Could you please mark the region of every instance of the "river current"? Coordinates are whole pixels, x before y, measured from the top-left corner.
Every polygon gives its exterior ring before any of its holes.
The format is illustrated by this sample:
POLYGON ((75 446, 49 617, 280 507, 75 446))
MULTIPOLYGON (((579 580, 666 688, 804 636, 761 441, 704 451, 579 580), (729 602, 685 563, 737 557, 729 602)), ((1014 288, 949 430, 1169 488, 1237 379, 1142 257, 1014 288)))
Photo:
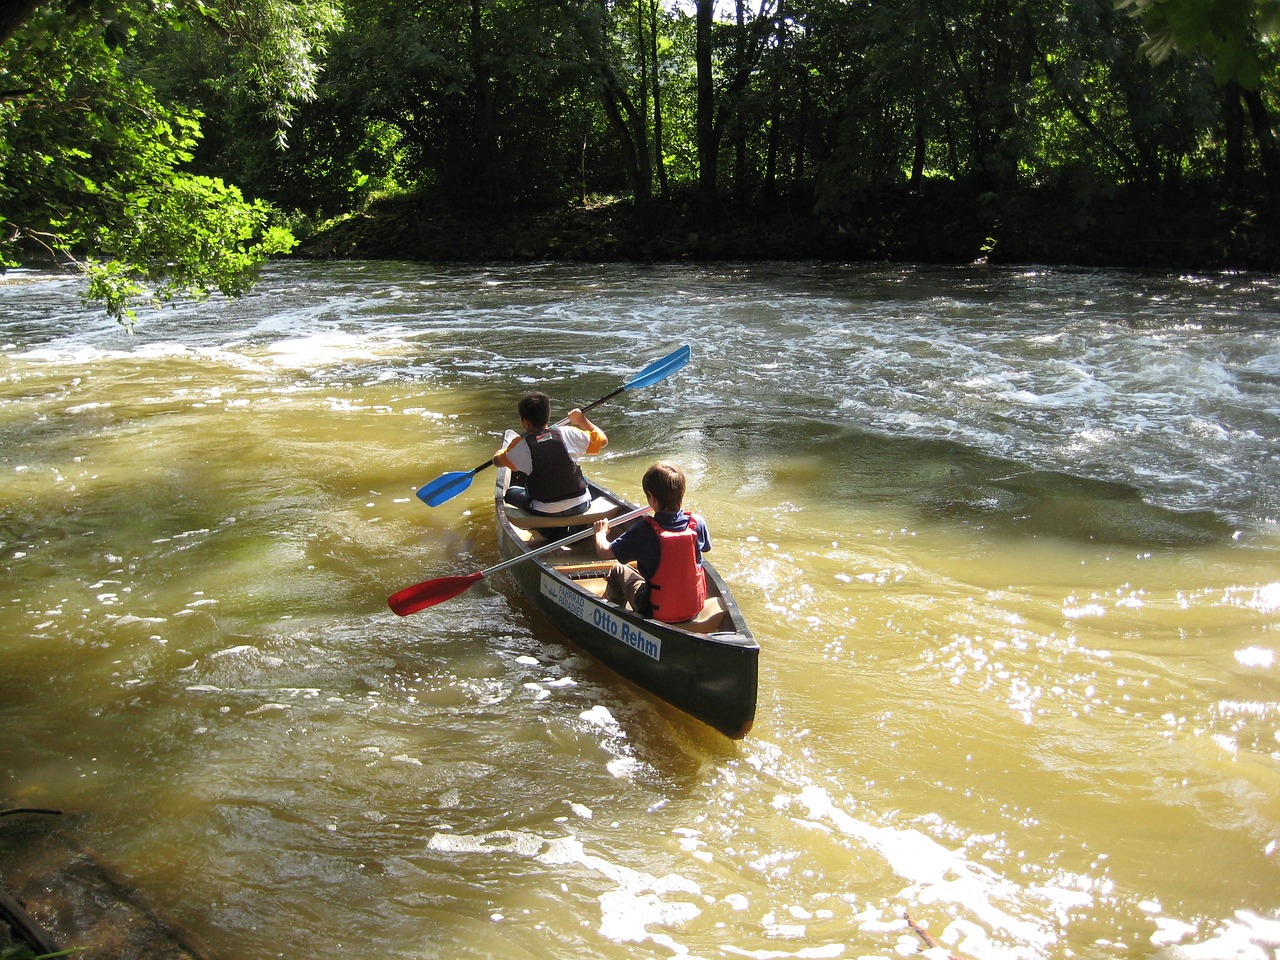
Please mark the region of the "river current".
POLYGON ((144 313, 130 334, 81 302, 76 281, 17 271, 0 278, 0 807, 57 807, 57 824, 0 822, 32 845, 50 831, 72 836, 215 958, 873 958, 1274 960, 1280 929, 1280 278, 905 265, 437 265, 302 261, 273 266, 250 296, 144 313), (442 605, 398 619, 385 599, 404 585, 495 564, 490 470, 453 501, 428 509, 413 492, 445 471, 471 469, 494 450, 522 391, 546 389, 561 414, 611 392, 647 364, 688 343, 692 362, 659 385, 624 392, 591 413, 612 441, 587 471, 637 500, 642 470, 658 456, 679 460, 690 477, 689 503, 709 520, 715 561, 762 646, 759 713, 750 736, 732 743, 638 691, 566 645, 500 573, 442 605))

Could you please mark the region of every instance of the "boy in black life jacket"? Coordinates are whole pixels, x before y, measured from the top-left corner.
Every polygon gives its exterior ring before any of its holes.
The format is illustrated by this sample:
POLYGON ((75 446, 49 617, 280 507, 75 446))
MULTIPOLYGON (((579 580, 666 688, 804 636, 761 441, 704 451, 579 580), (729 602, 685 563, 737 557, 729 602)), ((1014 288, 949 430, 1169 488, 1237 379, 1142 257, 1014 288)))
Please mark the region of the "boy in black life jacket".
POLYGON ((605 599, 620 604, 624 601, 643 616, 673 623, 694 619, 702 609, 707 594, 701 556, 712 547, 704 519, 682 509, 686 480, 682 470, 671 462, 657 461, 645 472, 641 485, 655 514, 636 522, 613 541, 608 540, 608 521, 595 523, 595 542, 599 558, 617 560, 608 575, 605 599), (635 560, 638 571, 625 564, 635 560))
MULTIPOLYGON (((551 405, 549 396, 536 391, 523 396, 517 407, 523 433, 494 454, 493 464, 524 476, 524 485, 509 486, 504 501, 530 513, 551 516, 572 516, 588 511, 592 499, 578 462, 580 456, 596 454, 609 443, 606 434, 575 407, 567 416, 565 426, 549 426, 551 405)), ((547 528, 540 531, 547 539, 558 539, 568 534, 568 528, 547 528)))

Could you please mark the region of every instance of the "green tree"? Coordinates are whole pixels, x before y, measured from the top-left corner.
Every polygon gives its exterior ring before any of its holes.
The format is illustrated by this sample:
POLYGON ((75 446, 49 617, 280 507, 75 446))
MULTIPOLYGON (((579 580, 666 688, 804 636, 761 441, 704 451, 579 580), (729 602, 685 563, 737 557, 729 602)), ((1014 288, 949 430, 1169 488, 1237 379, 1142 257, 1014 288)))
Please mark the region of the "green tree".
POLYGON ((305 111, 307 122, 347 129, 338 149, 368 142, 369 136, 394 146, 399 179, 408 187, 444 205, 476 213, 498 213, 514 204, 561 203, 576 179, 582 127, 580 91, 586 87, 585 65, 556 5, 530 0, 428 0, 412 6, 390 0, 373 0, 351 8, 346 33, 336 41, 316 103, 305 111))
POLYGON ((1141 20, 1148 35, 1143 51, 1156 63, 1176 52, 1190 55, 1200 52, 1212 65, 1215 78, 1221 86, 1234 80, 1247 89, 1256 89, 1265 71, 1274 66, 1275 43, 1280 33, 1280 0, 1122 0, 1120 6, 1131 10, 1141 20))
POLYGON ((1121 6, 1132 11, 1141 21, 1149 37, 1142 48, 1154 63, 1162 63, 1175 52, 1188 56, 1203 56, 1211 66, 1215 80, 1223 90, 1222 110, 1228 180, 1238 182, 1244 177, 1244 118, 1247 114, 1257 145, 1261 169, 1272 182, 1280 178, 1280 151, 1267 98, 1268 80, 1273 88, 1280 59, 1280 0, 1122 0, 1121 6))
POLYGON ((159 30, 215 28, 223 39, 240 41, 260 101, 284 131, 292 110, 282 98, 307 95, 314 81, 316 44, 297 45, 298 30, 315 38, 336 25, 336 8, 317 5, 307 27, 287 5, 269 0, 254 7, 238 7, 222 22, 217 6, 197 4, 153 10, 145 5, 75 3, 21 4, 22 17, 0 20, 0 203, 0 264, 13 265, 41 251, 54 261, 83 270, 89 276, 88 297, 102 300, 112 317, 129 324, 138 301, 164 302, 178 296, 203 297, 217 291, 234 296, 249 287, 266 257, 289 250, 295 241, 287 230, 272 225, 266 204, 246 201, 239 189, 215 177, 196 176, 186 169, 201 131, 198 112, 160 100, 150 65, 139 54, 159 30))

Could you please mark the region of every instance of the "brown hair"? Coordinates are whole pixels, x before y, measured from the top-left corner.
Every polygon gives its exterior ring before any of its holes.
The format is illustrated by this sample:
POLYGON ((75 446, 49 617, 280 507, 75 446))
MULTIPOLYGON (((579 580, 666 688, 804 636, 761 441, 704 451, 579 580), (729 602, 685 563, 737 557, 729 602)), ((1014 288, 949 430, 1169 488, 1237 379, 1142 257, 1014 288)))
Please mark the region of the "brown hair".
POLYGON ((675 511, 680 509, 682 505, 686 486, 686 478, 681 468, 670 462, 660 460, 651 465, 645 473, 642 480, 642 488, 646 494, 653 496, 658 504, 658 508, 663 511, 675 511))

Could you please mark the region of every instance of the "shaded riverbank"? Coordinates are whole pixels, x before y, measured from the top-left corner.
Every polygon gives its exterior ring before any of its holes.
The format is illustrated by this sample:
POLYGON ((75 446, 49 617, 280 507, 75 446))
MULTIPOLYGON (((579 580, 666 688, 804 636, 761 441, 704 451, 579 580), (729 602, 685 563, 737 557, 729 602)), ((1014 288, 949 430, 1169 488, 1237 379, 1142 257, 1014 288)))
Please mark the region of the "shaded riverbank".
POLYGON ((690 202, 654 202, 643 207, 624 200, 552 211, 505 211, 498 216, 460 215, 416 198, 391 198, 306 237, 299 251, 303 256, 432 261, 531 261, 640 262, 796 260, 874 262, 1033 264, 1124 268, 1280 270, 1280 237, 1274 200, 1250 191, 1222 195, 1193 187, 1080 192, 1029 190, 1007 193, 980 193, 953 185, 935 185, 921 192, 889 189, 850 204, 843 214, 817 215, 807 199, 752 206, 728 205, 713 219, 700 214, 690 202))
POLYGON ((145 899, 129 877, 120 874, 83 845, 78 837, 93 830, 79 817, 64 823, 60 817, 34 817, 29 814, 55 814, 59 811, 7 811, 28 814, 14 820, 0 819, 0 860, 4 869, 0 894, 0 957, 46 956, 60 950, 85 951, 86 960, 112 958, 134 960, 202 960, 210 956, 191 934, 145 899))

